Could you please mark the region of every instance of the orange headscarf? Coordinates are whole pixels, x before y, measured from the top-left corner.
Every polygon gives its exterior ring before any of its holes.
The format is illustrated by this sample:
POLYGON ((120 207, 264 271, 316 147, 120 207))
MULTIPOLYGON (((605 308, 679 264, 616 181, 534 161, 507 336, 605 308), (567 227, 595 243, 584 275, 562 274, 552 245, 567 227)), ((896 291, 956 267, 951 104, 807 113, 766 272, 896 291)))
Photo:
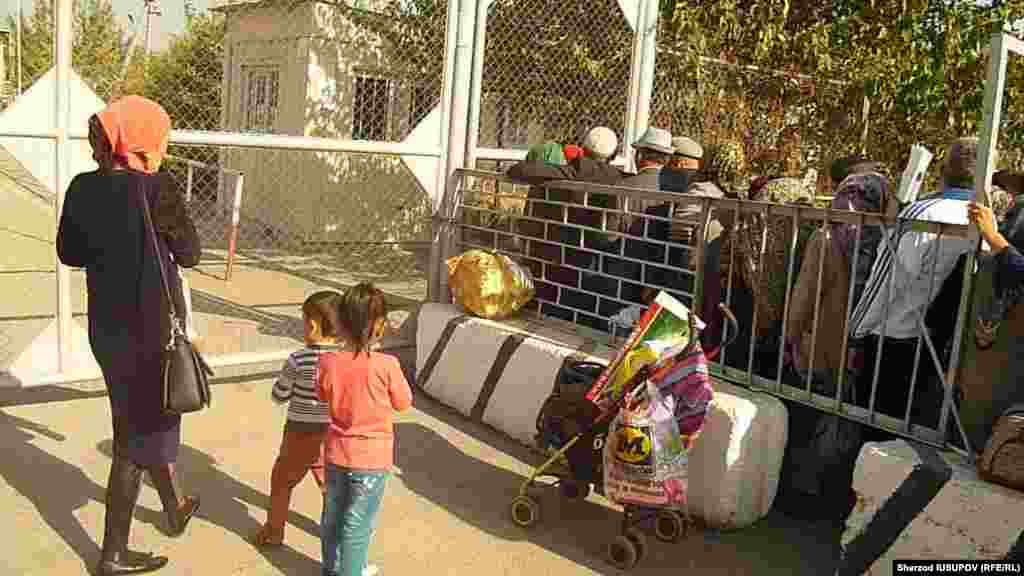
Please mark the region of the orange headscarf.
POLYGON ((120 168, 127 168, 147 173, 155 173, 159 168, 166 152, 171 124, 170 116, 159 104, 143 97, 132 95, 115 101, 96 115, 109 141, 114 161, 120 168))

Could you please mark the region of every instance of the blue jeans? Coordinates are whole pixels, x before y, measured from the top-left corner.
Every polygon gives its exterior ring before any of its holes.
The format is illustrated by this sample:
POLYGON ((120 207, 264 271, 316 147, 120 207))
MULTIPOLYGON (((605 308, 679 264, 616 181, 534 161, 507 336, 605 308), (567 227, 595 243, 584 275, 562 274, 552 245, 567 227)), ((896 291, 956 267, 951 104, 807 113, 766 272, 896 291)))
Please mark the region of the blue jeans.
POLYGON ((380 506, 389 472, 383 471, 361 471, 342 468, 327 463, 326 468, 326 492, 321 522, 322 560, 322 576, 360 576, 367 563, 369 545, 373 534, 376 516, 380 506))

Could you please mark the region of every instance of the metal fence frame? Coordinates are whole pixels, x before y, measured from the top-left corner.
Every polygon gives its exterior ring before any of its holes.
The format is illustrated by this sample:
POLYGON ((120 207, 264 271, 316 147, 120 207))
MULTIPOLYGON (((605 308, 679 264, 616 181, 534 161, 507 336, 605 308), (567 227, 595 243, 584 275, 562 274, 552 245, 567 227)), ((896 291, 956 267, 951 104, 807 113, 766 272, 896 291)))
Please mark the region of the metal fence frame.
MULTIPOLYGON (((582 231, 606 232, 621 238, 665 247, 664 262, 635 261, 642 266, 653 266, 693 276, 693 290, 690 294, 674 287, 648 283, 642 270, 639 284, 683 293, 694 302, 701 302, 703 282, 705 242, 696 241, 694 247, 650 237, 645 223, 643 237, 606 228, 607 217, 600 229, 572 223, 568 218, 568 208, 582 205, 551 200, 547 192, 544 199, 526 198, 526 206, 538 203, 562 208, 562 221, 547 220, 530 215, 527 207, 522 216, 466 203, 466 191, 479 191, 478 181, 493 181, 493 190, 480 195, 496 198, 511 196, 500 191, 500 184, 526 185, 500 173, 460 168, 451 178, 436 221, 436 240, 428 300, 449 303, 445 260, 466 249, 479 248, 506 254, 521 261, 544 260, 524 250, 508 250, 501 247, 500 237, 561 246, 562 261, 545 264, 608 278, 615 277, 601 268, 586 270, 565 262, 566 248, 617 260, 630 260, 622 246, 617 254, 594 250, 584 246, 582 231), (515 222, 529 221, 551 225, 579 230, 581 244, 571 247, 547 236, 540 238, 516 231, 515 222), (473 212, 510 217, 508 230, 465 223, 465 214, 473 212), (695 252, 695 270, 675 267, 668 262, 671 247, 695 252), (460 238, 466 230, 494 236, 489 246, 460 238)), ((881 338, 875 365, 866 368, 873 372, 871 391, 866 407, 846 402, 840 394, 846 383, 846 373, 840 370, 834 398, 813 391, 810 373, 801 388, 783 382, 783 345, 779 344, 777 373, 773 379, 754 374, 753 363, 754 337, 749 342, 751 352, 746 371, 724 365, 725 352, 713 366, 715 376, 874 427, 930 444, 971 454, 970 445, 952 402, 952 392, 958 376, 966 316, 973 287, 973 274, 966 274, 962 290, 948 368, 943 370, 939 355, 926 329, 920 332, 904 417, 899 419, 876 411, 875 396, 881 373, 881 338), (936 430, 910 422, 919 361, 932 362, 941 381, 944 398, 936 430), (951 413, 966 451, 948 442, 945 432, 951 413)), ((695 237, 703 239, 713 211, 733 214, 733 222, 739 222, 739 215, 756 214, 790 220, 793 225, 787 244, 795 249, 802 220, 826 225, 834 223, 858 224, 861 230, 868 226, 882 226, 888 231, 897 226, 939 234, 937 242, 948 236, 970 238, 973 227, 797 205, 785 205, 735 199, 701 197, 607 185, 557 181, 534 187, 580 192, 584 195, 583 207, 604 214, 616 213, 650 221, 673 221, 629 210, 630 199, 701 206, 695 237), (623 201, 622 211, 589 205, 591 194, 612 195, 623 201)), ((794 249, 786 263, 787 284, 781 328, 786 335, 790 302, 796 277, 794 249)), ((723 300, 730 301, 736 265, 732 265, 728 283, 723 277, 723 300)), ((561 289, 590 294, 580 286, 566 286, 545 277, 543 281, 561 289)), ((897 250, 892 240, 885 234, 877 250, 897 250)), ((620 283, 618 298, 598 293, 591 296, 625 304, 620 283)), ((848 325, 853 312, 852 276, 846 312, 848 325)), ((539 295, 538 317, 543 305, 568 306, 562 302, 543 300, 539 295)), ((852 266, 856 267, 861 237, 858 233, 852 266)), ((756 332, 757 307, 755 303, 751 333, 756 332)), ((819 296, 815 305, 815 328, 821 305, 819 296)), ((812 335, 811 371, 817 334, 812 335)), ((618 277, 617 281, 637 284, 637 280, 618 277)), ((818 268, 818 286, 820 295, 822 268, 818 268)), ((843 338, 844 366, 848 335, 843 338)), ((924 312, 916 323, 924 327, 924 312)), ((933 278, 932 295, 938 291, 933 278)), ((765 255, 762 247, 760 267, 765 255)), ((728 257, 732 260, 735 247, 728 257)))

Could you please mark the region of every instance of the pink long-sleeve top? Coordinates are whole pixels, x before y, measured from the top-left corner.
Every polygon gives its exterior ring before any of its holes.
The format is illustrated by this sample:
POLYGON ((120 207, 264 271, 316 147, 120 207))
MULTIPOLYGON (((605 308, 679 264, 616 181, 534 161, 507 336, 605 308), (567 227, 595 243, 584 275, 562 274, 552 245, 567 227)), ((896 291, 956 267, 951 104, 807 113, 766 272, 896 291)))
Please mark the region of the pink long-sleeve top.
POLYGON ((318 380, 318 397, 329 404, 330 423, 325 445, 326 461, 338 467, 360 470, 390 470, 393 465, 394 444, 393 413, 410 408, 412 401, 412 392, 396 357, 375 352, 354 354, 349 351, 323 353, 320 357, 318 380))

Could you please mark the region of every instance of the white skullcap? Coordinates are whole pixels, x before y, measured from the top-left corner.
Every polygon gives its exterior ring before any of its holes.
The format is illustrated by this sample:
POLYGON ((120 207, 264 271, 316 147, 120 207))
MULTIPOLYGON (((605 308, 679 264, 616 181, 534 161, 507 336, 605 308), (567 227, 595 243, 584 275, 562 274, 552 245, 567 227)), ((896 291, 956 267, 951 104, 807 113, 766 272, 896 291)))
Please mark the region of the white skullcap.
POLYGON ((615 154, 618 146, 618 140, 616 134, 609 128, 603 126, 599 126, 590 130, 587 134, 582 145, 583 148, 590 151, 593 155, 603 159, 609 158, 615 154))
POLYGON ((688 137, 682 136, 671 139, 675 150, 675 154, 688 157, 699 160, 703 158, 703 148, 694 140, 688 137))

